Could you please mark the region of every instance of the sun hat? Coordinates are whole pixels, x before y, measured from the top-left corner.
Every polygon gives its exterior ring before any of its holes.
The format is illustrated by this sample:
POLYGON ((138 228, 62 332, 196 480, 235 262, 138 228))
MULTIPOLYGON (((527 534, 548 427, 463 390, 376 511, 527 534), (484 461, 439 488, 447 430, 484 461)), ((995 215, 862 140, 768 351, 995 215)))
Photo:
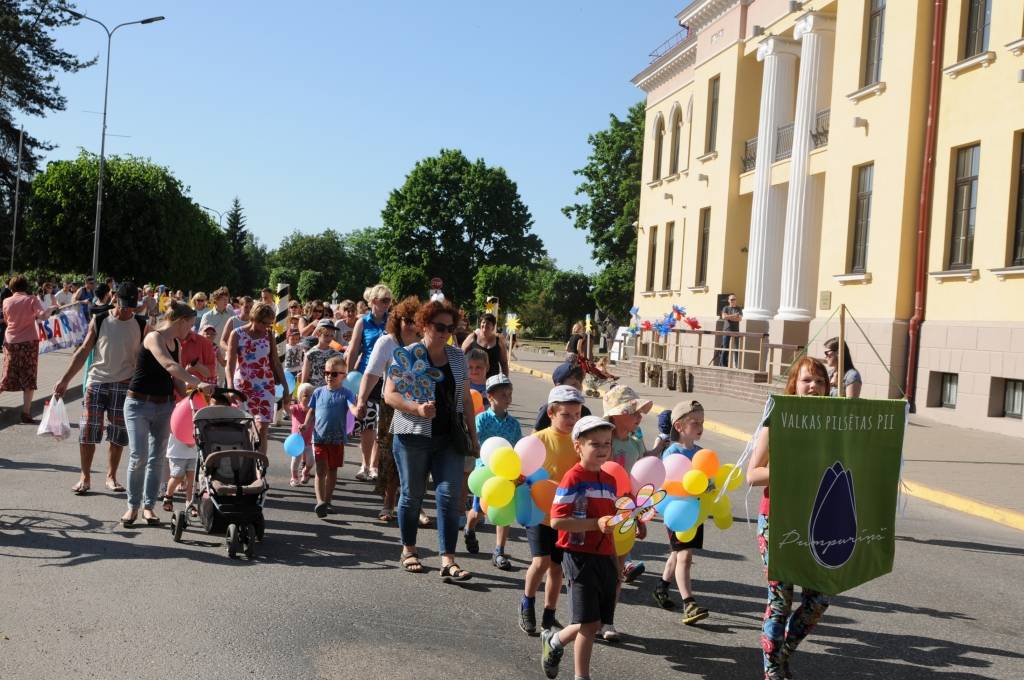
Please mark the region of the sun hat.
POLYGON ((485 391, 489 393, 491 390, 501 386, 512 386, 512 382, 508 376, 502 373, 498 373, 498 374, 491 376, 486 380, 485 387, 485 391))
POLYGON ((604 417, 620 415, 646 414, 651 408, 654 403, 650 400, 644 400, 630 387, 626 385, 617 385, 605 393, 603 399, 604 417))
POLYGON ((561 403, 585 403, 585 398, 581 392, 575 388, 567 385, 558 385, 550 390, 547 402, 548 404, 561 403))
POLYGON ((611 428, 615 427, 611 423, 604 419, 593 415, 585 416, 577 421, 572 430, 571 437, 573 441, 577 441, 581 435, 592 430, 602 428, 611 428))

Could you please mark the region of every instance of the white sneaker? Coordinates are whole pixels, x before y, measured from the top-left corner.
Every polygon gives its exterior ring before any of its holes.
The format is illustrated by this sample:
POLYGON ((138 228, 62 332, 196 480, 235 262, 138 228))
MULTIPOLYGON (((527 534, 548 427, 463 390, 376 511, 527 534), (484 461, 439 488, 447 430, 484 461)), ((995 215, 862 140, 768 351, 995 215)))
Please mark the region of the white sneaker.
POLYGON ((601 629, 598 634, 601 638, 608 642, 617 642, 622 638, 613 625, 604 625, 601 629))

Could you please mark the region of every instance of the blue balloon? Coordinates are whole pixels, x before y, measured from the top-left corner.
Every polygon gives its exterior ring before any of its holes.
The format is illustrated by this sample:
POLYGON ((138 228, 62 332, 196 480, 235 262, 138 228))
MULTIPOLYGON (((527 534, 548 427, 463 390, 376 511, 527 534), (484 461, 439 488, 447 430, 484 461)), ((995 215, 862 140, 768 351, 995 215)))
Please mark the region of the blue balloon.
POLYGON ((548 472, 545 468, 541 467, 532 474, 526 478, 527 485, 531 485, 535 482, 545 480, 550 478, 550 474, 548 472))
POLYGON ((280 384, 275 384, 275 399, 279 401, 283 398, 284 394, 284 387, 280 384))
POLYGON ((699 516, 699 499, 692 497, 685 498, 675 498, 665 507, 664 516, 664 523, 671 531, 686 531, 692 528, 698 520, 699 516))
POLYGON ((663 518, 665 514, 665 510, 671 502, 678 499, 678 497, 670 496, 665 496, 660 502, 655 504, 655 509, 663 518))
POLYGON ((347 375, 343 383, 344 387, 349 390, 352 394, 357 395, 362 377, 362 373, 358 371, 350 371, 347 375))
POLYGON ((286 454, 291 457, 295 458, 301 455, 305 449, 305 443, 301 434, 297 433, 293 433, 284 440, 283 447, 286 454))
POLYGON ((285 376, 288 389, 289 393, 294 393, 296 386, 296 376, 289 371, 285 371, 285 376))

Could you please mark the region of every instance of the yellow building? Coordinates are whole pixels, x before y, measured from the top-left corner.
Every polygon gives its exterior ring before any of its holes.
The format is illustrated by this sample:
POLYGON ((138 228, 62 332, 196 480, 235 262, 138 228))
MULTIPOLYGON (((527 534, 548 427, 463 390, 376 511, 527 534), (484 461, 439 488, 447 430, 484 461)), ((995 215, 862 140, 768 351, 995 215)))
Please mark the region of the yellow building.
POLYGON ((839 333, 834 312, 844 303, 871 343, 849 322, 847 339, 864 381, 863 396, 896 397, 916 378, 913 396, 919 415, 1024 437, 1024 42, 1024 1, 946 0, 937 12, 934 0, 693 0, 675 18, 683 30, 652 53, 652 63, 632 80, 648 95, 634 300, 644 318, 660 317, 672 304, 683 304, 708 328, 715 327, 721 293, 735 293, 744 311, 741 331, 767 333, 772 343, 809 344, 812 355, 822 356, 822 341, 839 333))

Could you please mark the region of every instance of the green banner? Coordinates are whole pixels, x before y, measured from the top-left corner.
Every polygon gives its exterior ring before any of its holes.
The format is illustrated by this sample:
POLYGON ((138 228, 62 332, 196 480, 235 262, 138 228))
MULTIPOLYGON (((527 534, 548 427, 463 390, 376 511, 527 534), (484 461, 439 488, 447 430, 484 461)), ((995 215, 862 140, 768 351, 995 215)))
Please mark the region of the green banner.
POLYGON ((769 529, 769 578, 830 594, 837 594, 890 572, 893 566, 895 517, 906 412, 905 401, 886 400, 777 396, 769 417, 770 502, 769 529))

